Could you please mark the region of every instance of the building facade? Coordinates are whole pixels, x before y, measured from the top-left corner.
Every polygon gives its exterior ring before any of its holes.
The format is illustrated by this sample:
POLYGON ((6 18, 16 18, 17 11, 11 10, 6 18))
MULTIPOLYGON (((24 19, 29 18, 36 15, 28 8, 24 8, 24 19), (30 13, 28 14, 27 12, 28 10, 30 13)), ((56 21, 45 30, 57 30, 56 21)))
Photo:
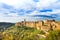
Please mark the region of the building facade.
POLYGON ((36 29, 45 31, 54 30, 58 30, 59 29, 60 31, 60 26, 57 21, 56 23, 55 20, 51 20, 39 21, 34 21, 36 22, 32 21, 25 21, 25 20, 21 22, 18 22, 14 25, 19 26, 23 26, 36 28, 36 29))

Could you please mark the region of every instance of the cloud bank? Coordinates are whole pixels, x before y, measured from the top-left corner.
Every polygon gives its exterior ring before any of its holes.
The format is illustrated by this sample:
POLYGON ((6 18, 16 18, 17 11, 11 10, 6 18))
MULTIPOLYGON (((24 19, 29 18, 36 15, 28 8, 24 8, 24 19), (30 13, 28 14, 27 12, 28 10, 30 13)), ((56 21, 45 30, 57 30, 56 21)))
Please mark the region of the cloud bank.
POLYGON ((27 0, 29 1, 25 0, 0 0, 0 21, 3 22, 15 22, 22 21, 24 19, 32 21, 38 20, 51 19, 60 20, 60 1, 58 0, 27 0))

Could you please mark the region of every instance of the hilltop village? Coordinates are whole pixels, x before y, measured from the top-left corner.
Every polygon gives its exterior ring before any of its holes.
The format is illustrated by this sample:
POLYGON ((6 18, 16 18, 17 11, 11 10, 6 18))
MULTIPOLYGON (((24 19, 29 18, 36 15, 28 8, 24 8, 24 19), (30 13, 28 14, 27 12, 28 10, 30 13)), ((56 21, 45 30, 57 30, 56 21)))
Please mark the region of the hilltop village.
POLYGON ((38 21, 29 21, 23 20, 25 21, 18 22, 14 25, 19 26, 23 26, 36 28, 36 29, 45 31, 54 30, 60 30, 60 22, 59 21, 51 20, 38 21))
POLYGON ((42 20, 38 21, 29 21, 23 20, 25 21, 18 22, 12 26, 8 28, 2 32, 1 30, 0 35, 0 40, 56 40, 54 39, 59 40, 60 40, 60 22, 59 21, 51 20, 46 20, 40 21, 42 20))

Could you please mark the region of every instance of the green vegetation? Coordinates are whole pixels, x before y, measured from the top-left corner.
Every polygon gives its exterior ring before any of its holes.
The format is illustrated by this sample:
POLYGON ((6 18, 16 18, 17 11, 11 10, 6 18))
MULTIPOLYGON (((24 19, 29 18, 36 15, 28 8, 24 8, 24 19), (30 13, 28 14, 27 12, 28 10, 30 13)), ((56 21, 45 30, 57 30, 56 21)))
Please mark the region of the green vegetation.
POLYGON ((4 32, 0 32, 0 40, 60 40, 60 30, 55 30, 53 31, 52 30, 48 32, 49 34, 46 35, 46 33, 44 31, 38 30, 34 28, 26 27, 26 26, 11 26, 10 28, 8 28, 4 32), (44 36, 41 35, 44 35, 44 36), (44 36, 46 36, 44 37, 44 36))
POLYGON ((3 40, 43 40, 45 38, 37 34, 42 34, 43 32, 34 28, 27 27, 23 26, 13 26, 3 32, 3 36, 4 36, 3 40))
POLYGON ((53 30, 55 31, 50 31, 48 37, 47 36, 46 40, 60 40, 60 30, 53 30))

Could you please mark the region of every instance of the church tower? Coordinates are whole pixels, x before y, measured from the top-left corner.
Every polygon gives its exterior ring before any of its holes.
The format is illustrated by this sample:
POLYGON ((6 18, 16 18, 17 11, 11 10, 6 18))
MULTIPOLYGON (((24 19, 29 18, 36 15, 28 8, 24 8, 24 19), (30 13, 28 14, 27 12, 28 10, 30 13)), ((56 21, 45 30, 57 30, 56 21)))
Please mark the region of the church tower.
POLYGON ((24 19, 24 26, 26 26, 26 19, 24 19))

